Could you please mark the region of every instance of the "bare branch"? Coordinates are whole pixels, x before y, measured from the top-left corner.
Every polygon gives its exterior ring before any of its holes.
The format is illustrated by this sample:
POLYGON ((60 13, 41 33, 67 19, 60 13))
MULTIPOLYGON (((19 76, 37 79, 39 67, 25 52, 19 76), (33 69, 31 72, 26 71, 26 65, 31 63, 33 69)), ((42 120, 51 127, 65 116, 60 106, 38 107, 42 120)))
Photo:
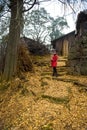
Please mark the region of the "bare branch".
POLYGON ((64 2, 60 0, 57 0, 60 2, 65 5, 67 2, 68 4, 74 13, 77 13, 75 11, 68 1, 66 2, 64 2))
POLYGON ((60 0, 57 0, 63 4, 64 4, 66 3, 60 0))
POLYGON ((23 10, 23 12, 30 11, 28 10, 32 9, 36 2, 36 0, 34 0, 34 1, 31 6, 30 8, 23 10))
POLYGON ((0 18, 5 16, 9 11, 10 10, 6 10, 5 12, 0 15, 0 18))
POLYGON ((77 13, 75 11, 69 3, 68 4, 74 13, 77 13))

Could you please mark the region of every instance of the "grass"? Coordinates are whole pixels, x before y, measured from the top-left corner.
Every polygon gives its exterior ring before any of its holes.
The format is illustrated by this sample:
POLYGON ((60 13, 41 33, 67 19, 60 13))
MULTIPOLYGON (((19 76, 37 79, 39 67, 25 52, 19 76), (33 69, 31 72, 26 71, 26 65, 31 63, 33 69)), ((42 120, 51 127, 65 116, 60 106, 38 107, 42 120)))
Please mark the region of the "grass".
POLYGON ((22 89, 20 94, 24 96, 27 96, 25 95, 29 94, 29 92, 27 88, 24 88, 22 89))
POLYGON ((63 104, 61 103, 67 104, 69 102, 69 98, 67 96, 62 98, 63 97, 54 97, 46 95, 42 95, 42 98, 48 99, 50 101, 57 104, 63 104))
POLYGON ((42 86, 48 85, 48 83, 44 81, 42 81, 41 83, 41 87, 42 86))
POLYGON ((4 91, 7 90, 10 85, 10 83, 1 83, 0 86, 0 91, 4 91))
POLYGON ((46 77, 41 77, 41 80, 46 79, 50 80, 51 78, 52 77, 44 76, 46 77))
POLYGON ((10 130, 12 126, 13 125, 9 124, 5 126, 4 126, 3 130, 10 130))
POLYGON ((52 80, 51 79, 51 77, 50 77, 52 74, 48 75, 41 75, 41 77, 40 81, 44 79, 52 80))
POLYGON ((68 86, 67 90, 70 95, 72 92, 71 88, 69 87, 68 86))
POLYGON ((52 72, 45 72, 40 75, 42 76, 51 75, 52 72))
POLYGON ((84 92, 82 91, 87 92, 87 84, 86 83, 82 84, 84 83, 74 82, 74 86, 75 84, 78 88, 80 92, 84 92))
POLYGON ((49 123, 49 124, 42 126, 40 130, 53 130, 52 126, 54 125, 51 123, 49 123))

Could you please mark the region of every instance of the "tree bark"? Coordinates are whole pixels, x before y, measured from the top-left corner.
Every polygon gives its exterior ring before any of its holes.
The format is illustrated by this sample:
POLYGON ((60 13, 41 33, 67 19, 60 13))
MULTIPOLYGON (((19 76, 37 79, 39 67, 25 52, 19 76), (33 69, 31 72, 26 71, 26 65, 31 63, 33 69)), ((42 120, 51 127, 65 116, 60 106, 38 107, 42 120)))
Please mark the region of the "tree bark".
POLYGON ((11 17, 9 31, 9 39, 7 47, 6 57, 5 62, 5 66, 3 76, 3 80, 7 80, 5 81, 10 80, 14 75, 15 77, 16 72, 17 56, 17 47, 20 40, 20 28, 21 24, 22 8, 24 6, 20 5, 23 4, 23 0, 10 0, 11 7, 10 5, 11 11, 11 17))

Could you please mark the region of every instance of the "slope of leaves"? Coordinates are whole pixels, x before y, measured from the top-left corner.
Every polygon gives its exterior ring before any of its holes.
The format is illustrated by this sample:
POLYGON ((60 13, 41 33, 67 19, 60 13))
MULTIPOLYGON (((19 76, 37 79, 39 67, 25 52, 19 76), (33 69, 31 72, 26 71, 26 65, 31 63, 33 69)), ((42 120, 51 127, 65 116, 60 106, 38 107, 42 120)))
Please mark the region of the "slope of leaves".
MULTIPOLYGON (((52 72, 52 68, 50 66, 50 57, 34 57, 34 61, 40 63, 38 64, 34 64, 35 73, 27 73, 24 75, 26 79, 21 79, 17 78, 12 81, 8 84, 9 87, 3 91, 0 89, 0 129, 3 130, 7 129, 8 130, 38 130, 86 130, 87 128, 87 91, 81 88, 84 86, 78 86, 78 84, 74 84, 75 80, 81 83, 87 84, 87 77, 85 76, 76 76, 68 75, 67 73, 67 69, 65 66, 65 59, 61 57, 59 57, 58 68, 57 68, 59 75, 58 77, 53 77, 51 76, 52 72)), ((0 83, 0 88, 5 85, 7 83, 2 83, 1 85, 0 83)))

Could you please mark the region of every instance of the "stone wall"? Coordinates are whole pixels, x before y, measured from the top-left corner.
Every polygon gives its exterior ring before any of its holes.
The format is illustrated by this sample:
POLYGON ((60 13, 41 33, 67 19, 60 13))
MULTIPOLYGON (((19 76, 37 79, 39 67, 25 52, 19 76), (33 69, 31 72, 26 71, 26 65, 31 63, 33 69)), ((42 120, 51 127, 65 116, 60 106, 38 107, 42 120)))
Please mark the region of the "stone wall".
MULTIPOLYGON (((74 44, 73 43, 70 49, 67 63, 68 68, 68 72, 69 74, 80 75, 87 75, 87 21, 85 20, 86 21, 84 21, 79 22, 78 20, 79 26, 79 27, 77 31, 78 33, 76 36, 74 44)), ((85 15, 87 15, 86 13, 85 15)), ((81 18, 80 19, 81 21, 81 18)))

